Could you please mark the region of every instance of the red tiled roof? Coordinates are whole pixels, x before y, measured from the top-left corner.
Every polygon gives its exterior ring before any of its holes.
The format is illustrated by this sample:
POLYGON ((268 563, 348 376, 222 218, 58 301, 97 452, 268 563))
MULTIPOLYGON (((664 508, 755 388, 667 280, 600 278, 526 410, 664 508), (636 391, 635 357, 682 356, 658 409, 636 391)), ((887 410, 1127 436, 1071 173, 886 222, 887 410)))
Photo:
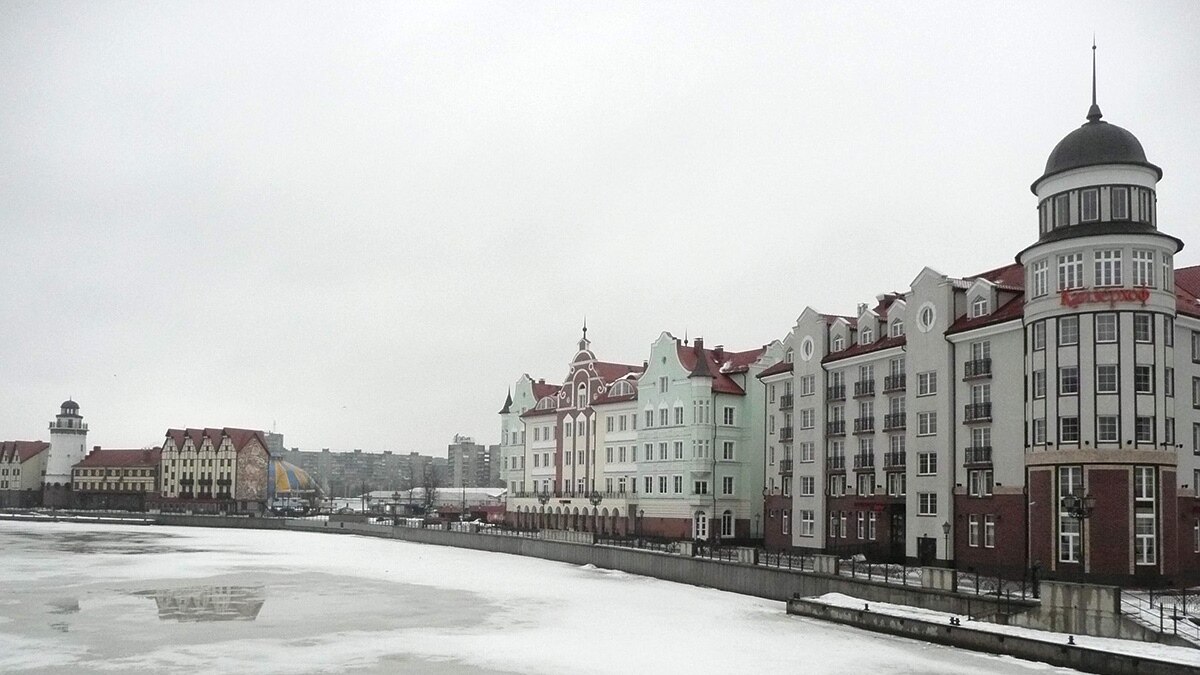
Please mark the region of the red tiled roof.
POLYGON ((532 391, 535 402, 547 396, 555 394, 560 390, 561 385, 549 384, 542 381, 538 381, 532 383, 532 391))
POLYGON ((827 355, 822 359, 822 363, 826 363, 864 354, 883 350, 898 346, 902 346, 906 344, 906 337, 902 335, 897 337, 884 337, 866 345, 856 343, 845 349, 839 352, 834 352, 827 355))
POLYGON ((637 399, 637 389, 635 385, 633 392, 628 394, 610 396, 607 391, 591 401, 591 406, 621 402, 625 402, 637 399))
POLYGON ((704 348, 699 340, 691 346, 686 346, 676 339, 678 356, 683 367, 698 376, 707 376, 713 378, 712 388, 714 392, 744 395, 746 391, 730 377, 729 373, 747 372, 750 364, 757 360, 765 350, 765 347, 742 352, 734 352, 722 351, 719 356, 714 350, 704 348), (704 356, 700 357, 701 352, 704 356))
POLYGON ((168 429, 166 433, 167 437, 173 440, 176 446, 182 448, 186 439, 190 438, 195 448, 199 449, 203 444, 204 439, 208 438, 214 447, 218 447, 221 443, 223 436, 228 436, 233 444, 235 451, 241 451, 252 439, 257 439, 264 449, 268 447, 263 432, 258 430, 250 430, 235 428, 209 428, 199 429, 190 428, 186 429, 168 429))
POLYGON ((992 313, 977 317, 970 317, 965 315, 957 320, 947 329, 946 334, 953 334, 987 326, 1006 322, 1012 320, 1020 319, 1023 315, 1024 303, 1024 295, 1019 293, 992 313))
POLYGON ((1014 263, 965 278, 966 282, 981 278, 985 279, 1000 287, 1010 290, 1024 291, 1024 279, 1023 266, 1019 263, 1014 263))
POLYGON ((822 314, 821 316, 827 324, 831 325, 839 319, 842 319, 848 322, 851 327, 857 327, 857 317, 842 316, 838 315, 822 314))
POLYGON ((606 384, 610 384, 630 373, 640 373, 644 371, 644 367, 639 365, 638 366, 607 362, 596 361, 591 364, 594 368, 596 373, 606 384))
POLYGON ((756 377, 760 379, 774 375, 793 372, 794 366, 793 362, 781 361, 760 372, 756 377))
POLYGON ((542 416, 555 414, 558 412, 557 408, 546 408, 542 409, 535 407, 529 409, 519 416, 523 418, 528 417, 542 416))
POLYGON ((1189 292, 1192 296, 1200 296, 1200 265, 1188 267, 1180 268, 1175 269, 1175 280, 1177 288, 1183 288, 1189 292))
POLYGON ((19 462, 24 462, 44 451, 48 450, 50 446, 49 442, 37 441, 4 441, 0 443, 0 460, 5 461, 11 461, 15 459, 19 462))
POLYGON ((81 461, 75 465, 76 468, 83 467, 134 467, 138 466, 153 467, 158 465, 161 457, 161 448, 145 449, 116 449, 106 450, 96 447, 81 461))

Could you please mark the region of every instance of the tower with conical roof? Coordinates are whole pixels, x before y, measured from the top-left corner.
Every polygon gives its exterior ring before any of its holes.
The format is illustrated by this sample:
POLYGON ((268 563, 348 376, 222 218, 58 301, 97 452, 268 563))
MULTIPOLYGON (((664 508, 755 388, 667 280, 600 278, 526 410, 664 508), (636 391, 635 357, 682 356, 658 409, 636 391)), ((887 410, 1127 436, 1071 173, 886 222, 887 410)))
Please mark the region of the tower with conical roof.
POLYGON ((50 447, 44 482, 43 501, 45 506, 54 507, 72 507, 71 490, 71 479, 72 467, 83 459, 86 454, 88 426, 79 413, 79 406, 75 401, 68 399, 61 404, 59 413, 49 425, 50 437, 50 447))

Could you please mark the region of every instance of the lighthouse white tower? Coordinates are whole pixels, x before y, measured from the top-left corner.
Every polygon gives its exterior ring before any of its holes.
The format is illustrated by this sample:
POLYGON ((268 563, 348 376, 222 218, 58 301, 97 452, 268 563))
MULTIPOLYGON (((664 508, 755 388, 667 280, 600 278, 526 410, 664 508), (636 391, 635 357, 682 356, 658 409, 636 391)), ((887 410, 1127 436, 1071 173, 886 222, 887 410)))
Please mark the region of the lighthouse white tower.
POLYGON ((44 482, 43 504, 47 507, 68 507, 72 505, 71 494, 71 479, 72 467, 84 458, 87 441, 87 425, 79 414, 79 405, 71 399, 61 403, 60 412, 49 426, 50 434, 50 448, 47 460, 44 482))

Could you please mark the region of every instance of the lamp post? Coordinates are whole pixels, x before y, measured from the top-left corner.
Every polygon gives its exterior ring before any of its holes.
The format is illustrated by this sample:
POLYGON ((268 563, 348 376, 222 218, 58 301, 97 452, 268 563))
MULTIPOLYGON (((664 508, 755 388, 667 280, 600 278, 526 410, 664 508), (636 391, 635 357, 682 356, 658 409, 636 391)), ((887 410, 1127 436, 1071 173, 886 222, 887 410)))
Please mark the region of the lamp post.
POLYGON ((948 565, 949 565, 951 558, 948 541, 951 528, 949 521, 945 521, 942 526, 942 529, 944 537, 944 551, 948 565))
POLYGON ((1066 513, 1077 521, 1080 535, 1080 563, 1084 573, 1087 573, 1086 556, 1086 541, 1084 531, 1084 521, 1092 515, 1095 503, 1095 498, 1089 494, 1082 496, 1071 494, 1063 497, 1060 501, 1061 506, 1066 513))

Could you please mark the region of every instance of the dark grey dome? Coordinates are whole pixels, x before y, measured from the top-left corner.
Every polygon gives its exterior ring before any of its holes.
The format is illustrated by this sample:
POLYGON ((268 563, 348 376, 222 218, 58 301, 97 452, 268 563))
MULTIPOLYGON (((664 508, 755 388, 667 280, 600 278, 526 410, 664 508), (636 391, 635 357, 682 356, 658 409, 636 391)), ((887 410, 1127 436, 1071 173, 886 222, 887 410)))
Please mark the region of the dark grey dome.
POLYGON ((1098 106, 1093 105, 1088 117, 1089 121, 1063 138, 1049 155, 1043 176, 1035 182, 1034 186, 1050 176, 1072 169, 1096 165, 1121 164, 1143 166, 1154 170, 1161 180, 1162 170, 1147 161, 1142 145, 1132 133, 1118 126, 1102 121, 1098 106))
POLYGON ((77 403, 72 400, 68 399, 61 404, 60 408, 65 409, 73 409, 77 410, 79 407, 77 403))

